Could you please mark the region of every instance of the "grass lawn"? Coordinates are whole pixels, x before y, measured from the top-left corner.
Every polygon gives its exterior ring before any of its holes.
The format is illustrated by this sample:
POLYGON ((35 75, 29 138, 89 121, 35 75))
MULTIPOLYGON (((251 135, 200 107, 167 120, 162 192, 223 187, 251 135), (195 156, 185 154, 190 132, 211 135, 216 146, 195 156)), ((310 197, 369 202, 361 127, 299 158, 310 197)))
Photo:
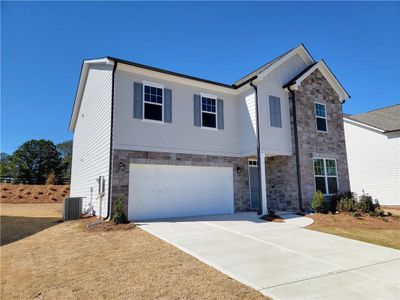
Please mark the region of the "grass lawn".
POLYGON ((338 235, 344 237, 379 245, 394 248, 400 250, 400 216, 384 217, 371 217, 367 215, 357 218, 354 217, 350 214, 341 213, 341 214, 315 214, 308 216, 315 220, 315 222, 307 228, 313 230, 338 235))
POLYGON ((262 294, 234 280, 172 246, 162 241, 137 227, 123 226, 121 230, 111 230, 109 226, 88 230, 85 225, 89 220, 72 221, 59 223, 61 212, 61 204, 1 204, 1 299, 164 299, 266 299, 262 294))

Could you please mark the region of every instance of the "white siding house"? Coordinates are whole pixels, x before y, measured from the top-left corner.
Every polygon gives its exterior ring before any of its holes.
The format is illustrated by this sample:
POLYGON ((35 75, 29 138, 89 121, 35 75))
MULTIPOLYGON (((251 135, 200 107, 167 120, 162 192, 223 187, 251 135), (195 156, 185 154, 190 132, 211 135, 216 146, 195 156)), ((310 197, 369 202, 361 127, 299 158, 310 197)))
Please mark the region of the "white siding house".
POLYGON ((108 199, 110 157, 111 115, 112 70, 113 66, 109 64, 100 64, 92 63, 84 67, 82 71, 82 76, 86 77, 85 85, 80 99, 79 108, 76 112, 76 118, 73 124, 74 128, 73 151, 71 177, 71 186, 70 197, 83 197, 83 208, 87 207, 91 204, 96 215, 106 216, 108 199), (99 197, 97 180, 101 175, 105 182, 105 187, 104 196, 99 197), (100 208, 100 201, 102 205, 100 208))
MULTIPOLYGON (((267 181, 270 181, 279 198, 275 197, 269 207, 283 209, 297 209, 301 200, 297 199, 300 182, 287 177, 284 165, 293 173, 296 168, 292 143, 291 104, 288 93, 291 88, 298 90, 305 89, 319 93, 318 87, 329 85, 330 102, 341 111, 341 101, 350 97, 323 62, 316 63, 304 46, 300 45, 245 76, 231 85, 194 77, 110 57, 84 61, 70 124, 70 130, 74 133, 71 184, 71 197, 83 197, 83 210, 90 208, 95 215, 109 218, 113 201, 119 194, 123 197, 128 218, 132 220, 256 210, 267 213, 267 181), (274 158, 285 163, 272 166, 271 172, 277 173, 278 185, 272 182, 274 178, 266 176, 266 160, 274 158), (302 73, 313 66, 313 85, 302 84, 302 80, 310 74, 302 73), (303 74, 301 81, 296 77, 303 74), (319 76, 319 69, 324 73, 319 76)), ((346 183, 347 173, 346 169, 342 177, 346 183)), ((301 156, 310 159, 310 152, 301 156)), ((316 131, 314 127, 306 130, 316 131)), ((302 176, 298 171, 295 176, 302 176)), ((310 180, 315 180, 311 173, 310 180)))
POLYGON ((344 123, 351 190, 359 194, 366 193, 371 195, 374 199, 378 199, 381 205, 400 205, 400 105, 390 107, 359 115, 351 116, 345 116, 344 123))

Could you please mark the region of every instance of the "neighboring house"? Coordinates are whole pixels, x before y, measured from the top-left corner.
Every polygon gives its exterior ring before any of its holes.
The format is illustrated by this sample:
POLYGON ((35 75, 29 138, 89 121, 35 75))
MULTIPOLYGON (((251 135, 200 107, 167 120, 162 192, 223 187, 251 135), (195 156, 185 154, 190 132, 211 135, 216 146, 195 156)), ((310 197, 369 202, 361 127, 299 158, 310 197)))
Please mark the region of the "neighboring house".
POLYGON ((95 214, 108 218, 114 200, 119 195, 123 196, 128 219, 133 220, 229 213, 240 211, 297 210, 309 207, 313 193, 320 188, 326 195, 349 190, 349 183, 341 104, 350 97, 323 60, 316 63, 304 46, 300 45, 268 63, 231 85, 211 81, 109 57, 84 61, 69 128, 74 132, 71 189, 71 197, 84 197, 84 207, 93 206, 95 214))
POLYGON ((380 204, 389 205, 400 205, 400 104, 375 110, 357 115, 345 115, 344 122, 349 169, 349 173, 351 190, 357 194, 368 193, 375 199, 379 200, 380 204))

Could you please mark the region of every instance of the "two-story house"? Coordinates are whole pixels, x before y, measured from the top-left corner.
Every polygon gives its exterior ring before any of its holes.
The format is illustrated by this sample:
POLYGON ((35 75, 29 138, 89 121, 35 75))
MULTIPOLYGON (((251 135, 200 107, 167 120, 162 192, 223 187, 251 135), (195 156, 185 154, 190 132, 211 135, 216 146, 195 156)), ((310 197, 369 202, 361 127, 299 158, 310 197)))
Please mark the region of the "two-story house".
POLYGON ((69 129, 74 133, 71 190, 71 197, 83 197, 83 208, 91 207, 96 215, 109 217, 113 202, 119 194, 123 196, 129 220, 139 220, 161 218, 232 213, 240 211, 297 210, 309 207, 313 193, 318 189, 327 195, 349 190, 349 183, 343 123, 342 105, 349 95, 323 61, 315 61, 304 46, 300 45, 261 67, 230 85, 164 70, 110 57, 83 61, 82 68, 69 129))

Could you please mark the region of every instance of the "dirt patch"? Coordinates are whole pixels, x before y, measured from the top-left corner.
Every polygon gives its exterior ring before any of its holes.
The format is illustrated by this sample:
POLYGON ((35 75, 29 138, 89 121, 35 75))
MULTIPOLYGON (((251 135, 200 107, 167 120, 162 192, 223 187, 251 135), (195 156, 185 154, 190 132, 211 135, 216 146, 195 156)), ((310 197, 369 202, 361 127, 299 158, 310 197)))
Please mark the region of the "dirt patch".
POLYGON ((64 198, 69 196, 70 190, 70 185, 17 185, 0 183, 0 203, 58 203, 62 202, 64 198))
MULTIPOLYGON (((1 299, 31 299, 37 297, 45 299, 267 299, 261 293, 232 279, 202 262, 153 236, 137 227, 131 230, 92 231, 84 230, 86 219, 60 223, 29 236, 1 247, 1 299)), ((8 213, 13 210, 18 216, 33 215, 28 207, 20 204, 16 205, 8 204, 8 213)), ((45 206, 42 213, 37 207, 36 212, 40 215, 49 215, 49 207, 45 206)), ((22 229, 14 226, 15 235, 22 229)), ((44 204, 36 204, 39 208, 44 204)))
POLYGON ((81 220, 82 224, 87 231, 90 232, 97 232, 118 231, 124 231, 133 229, 137 226, 133 223, 121 224, 115 224, 111 221, 102 221, 95 217, 90 217, 81 220))
POLYGON ((350 214, 343 213, 339 214, 315 214, 309 215, 315 222, 307 228, 313 230, 339 235, 345 237, 393 248, 400 249, 400 217, 395 216, 379 217, 373 217, 364 214, 360 217, 354 217, 350 214))

